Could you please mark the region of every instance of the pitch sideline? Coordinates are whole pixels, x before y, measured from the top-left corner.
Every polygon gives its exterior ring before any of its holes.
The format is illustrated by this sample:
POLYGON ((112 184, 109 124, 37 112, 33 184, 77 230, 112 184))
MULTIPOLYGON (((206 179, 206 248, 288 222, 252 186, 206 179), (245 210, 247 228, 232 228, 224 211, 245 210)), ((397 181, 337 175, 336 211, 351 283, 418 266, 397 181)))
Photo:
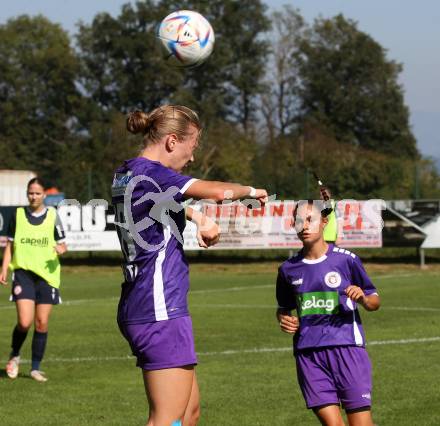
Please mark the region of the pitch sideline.
MULTIPOLYGON (((273 353, 280 352, 291 352, 293 347, 289 347, 273 348, 257 348, 237 350, 231 350, 207 352, 198 352, 197 355, 202 357, 205 356, 222 356, 246 354, 273 353)), ((87 362, 123 361, 124 360, 134 360, 135 358, 129 354, 125 356, 95 357, 58 358, 48 358, 44 360, 45 363, 49 362, 64 362, 68 363, 87 362)), ((393 340, 371 341, 366 346, 387 345, 401 345, 412 344, 427 343, 440 342, 440 336, 434 336, 436 337, 431 337, 408 339, 393 340)), ((20 363, 23 364, 29 364, 30 360, 23 359, 20 363)), ((8 360, 2 360, 1 363, 6 363, 8 360)))

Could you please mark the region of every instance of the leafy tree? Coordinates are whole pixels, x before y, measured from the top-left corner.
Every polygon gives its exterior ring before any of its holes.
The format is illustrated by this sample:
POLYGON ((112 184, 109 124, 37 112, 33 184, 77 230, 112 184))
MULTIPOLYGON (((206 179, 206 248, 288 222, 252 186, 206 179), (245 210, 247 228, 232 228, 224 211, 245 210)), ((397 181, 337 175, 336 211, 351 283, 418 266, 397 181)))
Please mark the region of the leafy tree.
POLYGON ((136 2, 135 6, 128 4, 123 5, 120 14, 116 19, 107 13, 97 14, 91 25, 80 24, 77 38, 80 58, 82 66, 80 79, 86 95, 103 111, 116 110, 123 112, 136 107, 147 111, 152 109, 167 100, 182 82, 182 73, 175 69, 168 67, 162 57, 155 35, 155 28, 166 13, 165 9, 151 0, 136 2))
POLYGON ((232 121, 241 124, 245 131, 250 130, 250 124, 256 119, 256 103, 257 97, 261 91, 268 51, 268 44, 262 37, 270 28, 270 21, 265 15, 266 6, 259 0, 218 0, 210 2, 212 9, 215 27, 218 35, 218 42, 219 50, 224 56, 226 78, 222 84, 227 93, 226 97, 228 116, 232 121))
POLYGON ((268 143, 260 148, 255 170, 255 181, 258 186, 266 188, 271 195, 276 194, 277 199, 283 199, 304 197, 305 184, 304 183, 304 170, 298 156, 298 139, 291 137, 279 136, 273 139, 270 139, 268 143))
POLYGON ((196 160, 188 172, 200 178, 256 183, 283 198, 302 198, 319 195, 310 171, 314 170, 321 176, 337 198, 385 198, 434 197, 440 194, 439 177, 432 160, 420 158, 408 122, 408 112, 403 100, 403 90, 397 81, 402 66, 387 59, 385 49, 366 34, 359 31, 356 23, 339 15, 331 19, 318 19, 310 27, 298 11, 288 5, 268 18, 261 0, 144 0, 124 5, 118 17, 98 13, 91 25, 79 24, 76 55, 66 32, 42 16, 15 18, 0 26, 0 167, 32 169, 64 190, 69 197, 87 201, 92 197, 110 199, 109 188, 114 169, 125 159, 135 156, 140 148, 140 138, 127 134, 124 113, 134 108, 149 110, 165 102, 181 103, 198 110, 205 125, 201 147, 195 154, 196 160), (216 33, 216 45, 212 56, 200 68, 182 70, 171 68, 163 60, 155 36, 155 27, 170 11, 180 9, 198 10, 210 20, 216 33), (268 33, 272 21, 273 31, 268 33))
POLYGON ((50 182, 54 182, 62 173, 59 163, 59 155, 71 128, 73 115, 78 102, 78 94, 75 86, 78 64, 70 45, 68 34, 58 25, 52 23, 42 16, 30 17, 23 15, 0 26, 0 150, 2 154, 0 161, 0 167, 9 168, 22 168, 34 170, 50 182))
POLYGON ((105 13, 97 15, 90 26, 82 23, 79 27, 78 42, 80 59, 82 64, 81 81, 86 94, 98 105, 105 110, 113 109, 124 112, 134 107, 149 110, 165 102, 180 102, 196 109, 207 119, 227 118, 246 127, 254 118, 254 102, 259 90, 259 81, 263 75, 267 45, 260 35, 269 28, 269 21, 264 13, 265 7, 260 0, 244 0, 180 1, 162 0, 158 2, 146 0, 123 6, 120 14, 116 19, 105 13), (192 70, 180 70, 169 67, 163 59, 155 35, 155 27, 170 11, 179 9, 198 10, 210 20, 215 30, 216 45, 214 54, 205 64, 192 70))
POLYGON ((110 115, 107 121, 92 121, 88 130, 88 134, 72 136, 70 143, 64 145, 61 163, 64 171, 60 183, 68 198, 76 198, 84 203, 93 198, 100 198, 110 200, 111 196, 110 191, 111 181, 115 170, 126 159, 134 157, 138 154, 141 148, 141 137, 131 135, 126 131, 125 122, 125 115, 115 112, 110 115), (70 164, 76 164, 73 169, 70 164))
POLYGON ((409 197, 425 199, 440 198, 440 178, 439 171, 435 165, 435 161, 431 158, 423 158, 413 163, 413 172, 411 175, 411 170, 407 171, 409 176, 414 176, 414 180, 412 193, 409 197))
POLYGON ((397 80, 403 66, 386 58, 386 50, 368 35, 358 30, 356 23, 339 15, 331 19, 320 18, 315 21, 310 34, 301 40, 297 62, 302 85, 301 95, 303 107, 302 118, 320 123, 330 129, 339 141, 348 142, 365 148, 398 156, 417 156, 416 142, 409 125, 407 108, 404 103, 403 89, 397 80))
POLYGON ((282 10, 273 12, 272 17, 271 51, 269 63, 266 69, 265 89, 261 97, 261 110, 264 117, 269 138, 273 139, 279 135, 286 135, 295 131, 298 125, 298 120, 301 110, 300 85, 299 71, 296 61, 299 47, 298 42, 308 34, 308 26, 298 10, 290 6, 284 6, 282 10))
POLYGON ((410 171, 414 163, 412 159, 394 156, 347 143, 341 143, 326 129, 308 123, 305 128, 304 159, 304 164, 306 168, 317 173, 331 189, 335 197, 342 198, 407 198, 411 192, 413 183, 413 175, 410 171))
MULTIPOLYGON (((91 139, 97 138, 102 141, 109 118, 115 111, 124 112, 137 107, 147 111, 165 102, 182 103, 198 111, 208 131, 201 151, 200 166, 195 172, 209 178, 215 178, 219 176, 244 177, 250 175, 246 161, 237 162, 239 152, 243 160, 253 158, 255 150, 255 140, 249 137, 252 133, 252 123, 255 118, 255 101, 259 93, 259 80, 263 76, 267 43, 258 36, 269 27, 269 21, 264 14, 265 6, 259 1, 214 0, 210 1, 176 1, 164 0, 156 2, 146 0, 124 5, 119 16, 114 18, 107 14, 98 14, 90 26, 81 24, 77 38, 80 58, 82 66, 80 79, 86 99, 80 120, 92 146, 102 143, 91 139), (214 53, 204 65, 191 70, 180 70, 169 67, 163 59, 155 37, 155 27, 170 11, 179 9, 197 10, 209 19, 215 29, 216 44, 214 53), (219 140, 221 134, 229 140, 219 140), (246 136, 236 124, 246 131, 246 136), (226 146, 231 149, 229 156, 226 146), (97 127, 103 131, 96 132, 97 127)), ((120 148, 114 147, 120 153, 120 148)))
POLYGON ((251 184, 253 180, 254 168, 254 162, 256 155, 256 146, 254 142, 255 139, 237 125, 221 121, 217 121, 204 131, 200 147, 195 153, 195 164, 191 166, 190 173, 204 179, 232 181, 251 184))

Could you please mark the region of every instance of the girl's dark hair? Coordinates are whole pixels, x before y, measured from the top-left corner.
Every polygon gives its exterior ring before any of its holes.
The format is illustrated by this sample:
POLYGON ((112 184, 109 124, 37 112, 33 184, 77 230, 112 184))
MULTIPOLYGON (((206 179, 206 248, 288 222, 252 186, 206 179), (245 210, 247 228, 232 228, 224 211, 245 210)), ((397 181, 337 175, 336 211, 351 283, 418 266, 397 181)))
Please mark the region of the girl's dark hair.
POLYGON ((187 135, 189 126, 194 125, 200 132, 202 127, 198 115, 192 110, 184 106, 176 105, 165 105, 155 109, 149 113, 137 110, 128 114, 126 124, 127 130, 133 134, 142 133, 144 136, 144 145, 157 142, 166 135, 172 133, 176 134, 180 139, 184 139, 187 135))
POLYGON ((298 209, 301 204, 306 204, 315 207, 320 211, 321 217, 325 218, 330 215, 330 214, 333 210, 329 202, 321 200, 316 200, 308 199, 310 200, 306 200, 298 201, 295 205, 293 212, 293 218, 295 218, 297 214, 298 209))
POLYGON ((46 188, 46 186, 42 179, 39 177, 34 177, 28 182, 27 186, 27 190, 29 190, 29 188, 32 184, 36 184, 40 185, 43 189, 44 191, 46 188))

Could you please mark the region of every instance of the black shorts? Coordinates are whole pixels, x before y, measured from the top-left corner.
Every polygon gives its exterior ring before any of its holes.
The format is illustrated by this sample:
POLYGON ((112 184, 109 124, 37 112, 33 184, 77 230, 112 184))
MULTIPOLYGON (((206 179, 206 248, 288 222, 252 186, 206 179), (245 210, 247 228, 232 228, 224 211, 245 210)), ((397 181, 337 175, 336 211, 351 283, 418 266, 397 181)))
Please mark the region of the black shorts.
POLYGON ((62 302, 61 300, 58 289, 50 285, 41 277, 30 271, 22 269, 16 269, 13 274, 13 279, 11 301, 15 301, 23 299, 27 299, 34 300, 36 304, 49 304, 56 305, 62 302))

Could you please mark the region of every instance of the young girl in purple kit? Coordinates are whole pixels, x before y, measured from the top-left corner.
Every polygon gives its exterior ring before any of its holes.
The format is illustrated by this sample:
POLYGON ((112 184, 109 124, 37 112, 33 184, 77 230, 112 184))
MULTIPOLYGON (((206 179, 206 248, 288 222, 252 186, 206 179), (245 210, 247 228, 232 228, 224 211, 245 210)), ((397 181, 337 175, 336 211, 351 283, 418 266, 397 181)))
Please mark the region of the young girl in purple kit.
POLYGON ((112 188, 112 199, 115 209, 115 221, 124 257, 123 267, 125 280, 122 286, 121 297, 118 309, 118 323, 122 333, 128 341, 137 360, 137 364, 142 370, 149 407, 148 426, 196 425, 199 415, 199 391, 194 368, 197 363, 191 321, 187 304, 187 293, 189 289, 189 272, 182 245, 182 236, 186 218, 197 224, 199 244, 205 248, 218 242, 219 227, 199 212, 188 208, 184 210, 181 204, 186 198, 203 199, 218 202, 228 199, 252 198, 264 203, 268 197, 265 190, 229 183, 198 180, 181 174, 182 169, 194 159, 193 153, 199 143, 201 127, 197 114, 190 109, 182 106, 165 105, 148 113, 137 111, 128 115, 127 128, 130 132, 144 134, 144 147, 139 156, 126 161, 115 172, 112 188))
POLYGON ((323 425, 339 426, 344 425, 339 405, 345 409, 350 426, 373 426, 371 414, 371 365, 365 347, 365 338, 357 306, 359 304, 369 311, 377 310, 381 304, 375 288, 356 255, 348 251, 326 243, 323 238, 323 231, 327 221, 327 212, 319 202, 308 201, 297 205, 294 211, 293 223, 300 239, 303 243, 303 249, 295 256, 289 259, 280 266, 278 274, 276 292, 278 304, 277 317, 282 331, 294 335, 294 351, 296 360, 298 381, 308 408, 312 409, 323 425), (291 314, 292 309, 296 309, 299 319, 291 314))

